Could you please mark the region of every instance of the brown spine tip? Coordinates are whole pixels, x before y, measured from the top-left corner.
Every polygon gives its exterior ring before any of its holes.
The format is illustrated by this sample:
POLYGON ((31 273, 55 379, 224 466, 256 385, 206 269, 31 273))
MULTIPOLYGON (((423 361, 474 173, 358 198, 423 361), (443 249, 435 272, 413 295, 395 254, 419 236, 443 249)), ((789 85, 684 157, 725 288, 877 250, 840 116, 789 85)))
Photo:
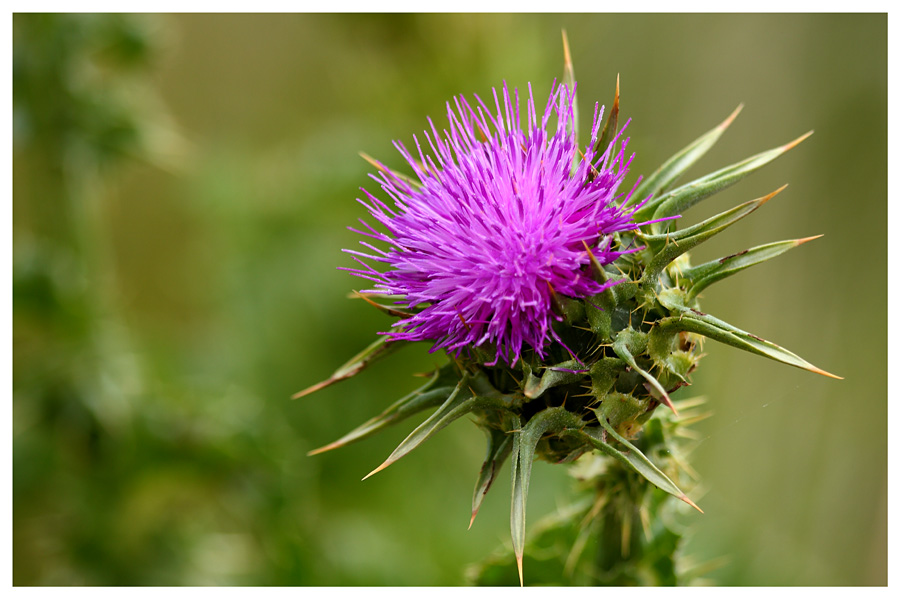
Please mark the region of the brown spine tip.
POLYGON ((385 462, 368 474, 362 479, 363 481, 386 468, 394 462, 387 460, 385 462))
POLYGON ((324 446, 307 452, 306 456, 312 456, 316 455, 335 449, 344 445, 343 443, 334 442, 324 446))
POLYGON ((387 170, 385 166, 375 159, 364 152, 359 152, 359 155, 367 162, 378 170, 383 172, 387 170))
POLYGON ((368 296, 353 289, 354 296, 362 299, 374 307, 392 316, 403 318, 409 318, 415 315, 414 314, 393 308, 377 303, 368 296))
POLYGON ((701 509, 691 500, 685 495, 682 495, 682 496, 678 498, 680 499, 689 505, 697 510, 701 513, 704 513, 702 509, 701 509))
POLYGON ((520 586, 524 588, 523 567, 523 557, 521 553, 517 553, 516 558, 520 582, 520 586))
POLYGON ((675 416, 678 416, 679 414, 672 401, 667 393, 663 393, 662 401, 666 406, 670 408, 675 416))
POLYGON ((828 372, 814 366, 811 366, 807 369, 812 372, 826 376, 832 378, 841 380, 845 378, 828 372))
POLYGON ((822 234, 818 235, 805 238, 800 239, 796 239, 794 242, 795 246, 798 246, 808 242, 819 238, 823 236, 825 234, 822 234))
POLYGON ((324 381, 320 382, 292 395, 290 399, 298 399, 311 394, 324 388, 335 382, 332 378, 324 381))
POLYGON ((764 204, 773 198, 787 188, 789 184, 784 184, 783 186, 777 189, 764 197, 759 199, 759 204, 760 206, 764 204))
POLYGON ((737 108, 719 125, 718 130, 723 131, 728 128, 740 113, 744 107, 743 102, 737 106, 737 108))
POLYGON ((814 133, 811 129, 810 131, 801 136, 794 140, 782 146, 783 151, 787 151, 793 148, 798 145, 814 133))
POLYGON ((567 34, 565 29, 562 29, 562 39, 564 56, 565 68, 572 70, 572 62, 567 34))

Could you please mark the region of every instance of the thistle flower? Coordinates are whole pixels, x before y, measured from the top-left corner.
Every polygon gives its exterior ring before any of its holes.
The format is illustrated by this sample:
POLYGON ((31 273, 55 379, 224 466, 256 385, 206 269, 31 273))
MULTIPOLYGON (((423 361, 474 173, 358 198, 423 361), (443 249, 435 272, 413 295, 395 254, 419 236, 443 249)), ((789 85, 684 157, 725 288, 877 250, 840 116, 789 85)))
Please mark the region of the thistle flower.
MULTIPOLYGON (((557 564, 542 570, 547 584, 677 584, 685 581, 674 560, 681 536, 668 525, 668 495, 700 510, 681 488, 690 469, 684 462, 685 425, 702 418, 696 398, 673 402, 669 395, 687 385, 701 358, 701 340, 705 338, 815 373, 838 378, 785 349, 700 310, 699 293, 716 282, 782 254, 816 237, 787 240, 758 246, 692 266, 688 252, 763 206, 785 187, 679 230, 673 220, 701 201, 734 184, 799 144, 808 134, 679 186, 676 181, 717 142, 741 109, 677 153, 627 193, 617 191, 631 164, 618 125, 619 89, 601 132, 601 111, 596 105, 588 145, 578 150, 574 76, 565 41, 565 83, 554 85, 540 121, 529 85, 525 125, 521 125, 518 92, 495 91, 492 110, 478 98, 474 107, 460 96, 448 107, 449 131, 425 133, 430 156, 416 139, 418 158, 396 143, 418 180, 371 160, 393 207, 366 191, 364 205, 387 233, 366 224, 359 233, 389 246, 386 250, 362 241, 373 254, 348 250, 362 267, 349 271, 376 284, 361 297, 400 321, 326 380, 293 396, 300 397, 352 376, 405 343, 428 340, 455 358, 436 370, 428 382, 338 440, 309 453, 316 454, 357 441, 423 411, 435 409, 367 478, 397 461, 452 422, 468 414, 487 434, 487 451, 472 498, 472 521, 503 464, 509 459, 512 479, 511 536, 519 583, 524 584, 526 503, 534 459, 565 464, 593 452, 596 467, 579 468, 588 497, 560 521, 539 528, 531 559, 557 564), (378 303, 368 294, 391 298, 405 310, 378 303), (383 273, 370 266, 365 259, 388 265, 383 273), (660 404, 672 408, 652 419, 660 404)), ((489 584, 512 583, 507 552, 474 572, 475 581, 489 584)))
POLYGON ((397 322, 390 338, 410 341, 435 340, 431 352, 443 348, 457 355, 465 348, 492 345, 493 365, 500 359, 514 365, 526 343, 542 357, 549 337, 560 341, 550 324, 563 318, 552 311, 554 293, 574 298, 589 298, 614 284, 596 282, 588 273, 591 252, 602 266, 635 249, 611 250, 612 233, 636 229, 631 217, 640 206, 625 211, 616 194, 631 161, 625 162, 626 139, 613 158, 614 139, 601 155, 597 149, 603 112, 596 105, 590 140, 583 152, 577 146, 575 132, 575 86, 554 85, 540 120, 529 83, 525 127, 521 123, 518 91, 502 86, 502 102, 495 88, 493 112, 478 96, 475 108, 463 97, 455 98, 455 108, 446 103, 450 130, 441 134, 430 119, 431 131, 424 134, 435 157, 425 155, 417 138, 418 160, 398 141, 395 145, 422 183, 415 183, 383 166, 375 178, 394 203, 393 208, 363 189, 369 202, 359 200, 389 232, 383 234, 361 221, 367 230, 352 230, 390 245, 387 253, 363 241, 376 255, 346 249, 365 267, 348 271, 377 283, 368 293, 400 296, 408 308, 425 308, 397 322), (391 268, 381 274, 357 257, 385 263, 391 268))

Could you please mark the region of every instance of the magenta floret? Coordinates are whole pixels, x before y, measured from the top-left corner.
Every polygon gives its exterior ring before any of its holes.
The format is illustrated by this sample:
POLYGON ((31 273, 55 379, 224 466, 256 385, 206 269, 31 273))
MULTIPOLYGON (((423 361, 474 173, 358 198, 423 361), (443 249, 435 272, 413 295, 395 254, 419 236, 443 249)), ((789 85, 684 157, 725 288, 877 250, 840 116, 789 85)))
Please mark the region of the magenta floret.
POLYGON ((402 296, 402 304, 421 310, 395 324, 399 332, 388 332, 394 339, 435 341, 432 351, 442 348, 457 355, 467 346, 489 346, 497 359, 514 365, 527 344, 543 357, 548 339, 554 339, 551 293, 579 299, 599 293, 613 283, 600 284, 590 277, 588 247, 602 265, 636 248, 612 249, 612 233, 636 229, 632 214, 642 203, 628 210, 620 207, 627 202, 615 195, 631 161, 625 159, 626 138, 613 157, 614 140, 601 156, 595 150, 603 111, 596 105, 589 143, 581 154, 574 135, 574 89, 554 84, 539 123, 530 84, 525 129, 521 126, 518 90, 493 90, 495 113, 478 97, 475 108, 462 96, 447 104, 450 130, 439 133, 434 124, 424 134, 432 153, 427 155, 416 138, 418 160, 399 142, 394 143, 422 184, 412 185, 385 167, 375 178, 394 203, 391 207, 364 189, 367 201, 359 200, 387 231, 383 234, 364 222, 358 233, 389 244, 387 252, 364 241, 360 242, 375 254, 347 250, 364 268, 347 270, 376 283, 364 292, 402 296), (358 257, 385 263, 389 268, 382 274, 358 257), (553 119, 556 127, 552 135, 547 129, 553 119))

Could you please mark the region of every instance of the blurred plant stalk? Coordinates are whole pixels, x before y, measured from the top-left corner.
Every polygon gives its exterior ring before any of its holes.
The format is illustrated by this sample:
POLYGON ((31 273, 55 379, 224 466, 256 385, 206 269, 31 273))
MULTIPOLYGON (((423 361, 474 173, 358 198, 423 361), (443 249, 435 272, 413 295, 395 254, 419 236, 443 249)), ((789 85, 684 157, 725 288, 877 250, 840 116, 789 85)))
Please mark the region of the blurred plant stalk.
MULTIPOLYGON (((173 168, 184 155, 184 149, 147 78, 156 50, 158 33, 151 18, 137 15, 18 14, 14 16, 13 55, 13 90, 14 170, 16 181, 13 282, 14 330, 14 437, 27 432, 33 425, 50 423, 65 459, 85 460, 88 465, 97 459, 99 439, 128 427, 132 413, 131 399, 143 389, 140 367, 117 309, 114 253, 104 208, 122 167, 137 159, 162 168, 173 168)), ((17 559, 14 574, 16 581, 42 580, 41 565, 17 559)), ((28 510, 33 488, 21 484, 14 488, 14 512, 28 510)), ((22 519, 14 517, 14 547, 28 542, 20 531, 22 519)))

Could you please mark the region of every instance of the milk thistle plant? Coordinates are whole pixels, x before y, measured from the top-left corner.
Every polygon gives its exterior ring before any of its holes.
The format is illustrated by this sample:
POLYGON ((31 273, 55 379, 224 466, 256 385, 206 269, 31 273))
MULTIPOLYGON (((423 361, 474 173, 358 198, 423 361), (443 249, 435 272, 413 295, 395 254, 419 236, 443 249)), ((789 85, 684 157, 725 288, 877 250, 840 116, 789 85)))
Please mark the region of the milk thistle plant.
POLYGON ((622 187, 633 157, 627 153, 626 123, 619 129, 619 88, 604 123, 604 110, 596 104, 586 145, 579 145, 575 79, 565 38, 564 78, 551 86, 547 103, 539 110, 530 84, 524 97, 504 84, 489 101, 459 97, 447 104, 448 129, 439 129, 432 121, 414 153, 395 143, 412 174, 405 174, 364 155, 377 170, 378 195, 363 189, 362 203, 382 230, 361 219, 364 251, 346 250, 359 266, 345 269, 371 284, 357 295, 395 319, 394 325, 325 381, 295 395, 300 397, 354 375, 405 344, 426 341, 447 354, 449 362, 431 374, 428 382, 340 439, 310 453, 315 454, 346 445, 428 409, 434 410, 368 477, 397 461, 453 421, 467 415, 487 433, 486 459, 476 481, 470 526, 503 464, 509 461, 512 480, 511 547, 472 569, 473 583, 510 584, 515 561, 520 585, 528 563, 529 582, 559 584, 680 584, 692 581, 690 564, 676 561, 681 535, 672 517, 674 497, 699 510, 683 489, 693 473, 685 460, 691 436, 687 426, 703 417, 698 399, 671 400, 676 389, 688 385, 706 338, 794 366, 838 379, 787 350, 699 310, 698 295, 711 284, 781 254, 815 237, 769 243, 693 266, 687 252, 757 210, 784 187, 691 226, 678 228, 678 218, 694 205, 743 178, 799 144, 809 134, 680 186, 677 179, 715 144, 741 108, 625 191, 622 187), (526 503, 534 459, 573 464, 580 496, 572 505, 537 526, 526 544, 526 503))

